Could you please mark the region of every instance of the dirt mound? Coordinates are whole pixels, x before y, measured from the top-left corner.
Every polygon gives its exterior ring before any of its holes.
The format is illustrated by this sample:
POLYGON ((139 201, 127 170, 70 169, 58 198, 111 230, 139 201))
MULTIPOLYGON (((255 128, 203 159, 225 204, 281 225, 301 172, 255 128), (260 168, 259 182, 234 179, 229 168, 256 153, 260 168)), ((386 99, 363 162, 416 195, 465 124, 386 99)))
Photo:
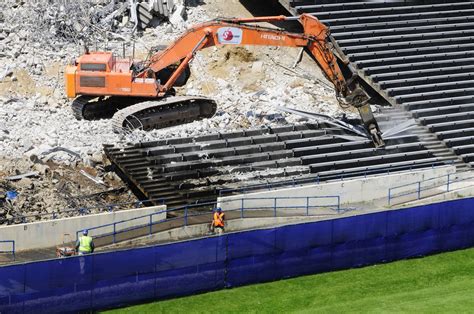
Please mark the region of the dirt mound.
POLYGON ((224 57, 224 61, 232 60, 236 61, 245 62, 253 62, 258 60, 254 55, 254 54, 243 47, 231 47, 225 52, 224 57))

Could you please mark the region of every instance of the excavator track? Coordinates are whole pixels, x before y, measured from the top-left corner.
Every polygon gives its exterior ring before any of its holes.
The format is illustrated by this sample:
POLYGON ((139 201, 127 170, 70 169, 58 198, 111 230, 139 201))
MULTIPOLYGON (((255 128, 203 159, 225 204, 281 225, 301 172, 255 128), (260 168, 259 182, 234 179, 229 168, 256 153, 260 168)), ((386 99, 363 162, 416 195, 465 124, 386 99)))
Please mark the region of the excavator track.
POLYGON ((135 97, 107 97, 109 98, 102 97, 81 95, 74 100, 71 105, 74 116, 77 120, 89 120, 110 119, 118 110, 147 100, 147 99, 135 97))
POLYGON ((76 98, 75 98, 71 104, 71 106, 73 113, 74 117, 78 120, 80 120, 85 119, 83 114, 85 110, 84 110, 87 105, 93 98, 94 97, 88 96, 80 96, 76 98))
POLYGON ((177 96, 175 97, 170 97, 157 101, 149 101, 141 103, 122 109, 115 113, 112 119, 112 127, 114 132, 118 133, 122 133, 136 129, 148 130, 164 128, 192 122, 194 121, 212 117, 215 113, 217 109, 217 105, 215 101, 211 99, 203 97, 187 96, 177 96))

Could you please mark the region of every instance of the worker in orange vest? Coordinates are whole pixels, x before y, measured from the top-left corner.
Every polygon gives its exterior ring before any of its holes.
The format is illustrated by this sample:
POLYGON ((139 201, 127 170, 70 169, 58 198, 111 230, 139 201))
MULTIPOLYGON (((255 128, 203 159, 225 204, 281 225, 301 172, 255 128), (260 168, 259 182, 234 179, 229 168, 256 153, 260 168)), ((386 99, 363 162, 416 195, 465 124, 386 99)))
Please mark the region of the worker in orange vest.
POLYGON ((224 224, 225 214, 223 213, 221 207, 217 208, 215 212, 214 212, 212 224, 212 230, 214 233, 217 229, 217 233, 219 233, 219 234, 224 232, 224 224))

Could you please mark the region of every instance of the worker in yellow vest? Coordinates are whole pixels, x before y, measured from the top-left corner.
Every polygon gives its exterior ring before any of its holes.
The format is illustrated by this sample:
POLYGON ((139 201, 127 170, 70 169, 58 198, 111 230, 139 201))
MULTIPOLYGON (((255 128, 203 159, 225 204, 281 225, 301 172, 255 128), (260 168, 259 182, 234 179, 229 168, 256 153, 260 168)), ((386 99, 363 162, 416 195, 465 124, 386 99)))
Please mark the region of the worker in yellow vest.
POLYGON ((224 224, 225 214, 223 213, 221 207, 217 208, 213 215, 212 228, 213 231, 217 231, 219 234, 224 232, 224 224))
POLYGON ((77 240, 76 245, 76 251, 77 251, 79 255, 83 255, 93 253, 94 249, 95 249, 92 237, 88 236, 88 230, 83 230, 83 235, 77 240))

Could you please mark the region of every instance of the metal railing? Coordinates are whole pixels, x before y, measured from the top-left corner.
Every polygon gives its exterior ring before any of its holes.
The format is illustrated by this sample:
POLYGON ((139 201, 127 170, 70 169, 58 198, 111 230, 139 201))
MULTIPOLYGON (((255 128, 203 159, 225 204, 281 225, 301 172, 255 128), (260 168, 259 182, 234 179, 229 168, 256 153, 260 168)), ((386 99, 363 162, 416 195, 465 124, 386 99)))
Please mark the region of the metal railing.
MULTIPOLYGON (((284 197, 236 199, 188 205, 164 210, 154 213, 98 226, 87 228, 89 235, 93 235, 95 241, 102 238, 108 238, 107 243, 113 244, 124 240, 123 238, 129 239, 152 234, 157 232, 185 226, 197 224, 210 223, 212 218, 213 209, 225 203, 233 203, 231 209, 224 211, 227 216, 227 220, 242 218, 259 217, 276 217, 301 216, 314 216, 313 210, 324 208, 336 211, 338 213, 342 212, 341 205, 340 196, 316 196, 314 197, 284 197), (120 236, 125 233, 133 233, 131 237, 120 236), (321 204, 315 204, 315 200, 326 200, 321 204), (134 221, 138 221, 137 225, 130 226, 134 221), (288 205, 287 202, 293 202, 295 205, 288 205), (332 199, 334 203, 327 203, 332 199), (164 219, 158 218, 164 215, 164 219), (248 204, 252 200, 252 205, 248 204)), ((76 231, 76 239, 78 239, 82 230, 76 231)))
MULTIPOLYGON (((401 185, 388 189, 388 206, 393 205, 393 200, 412 195, 417 196, 412 200, 418 200, 423 198, 423 192, 440 188, 445 186, 445 192, 450 192, 453 184, 470 180, 474 180, 474 175, 466 177, 463 176, 464 174, 473 173, 471 172, 462 172, 458 173, 454 173, 436 177, 424 180, 417 181, 412 183, 401 185), (437 183, 441 180, 446 180, 446 183, 437 183), (398 193, 395 192, 401 189, 405 190, 398 193), (460 174, 463 178, 457 178, 460 174), (413 189, 408 188, 413 186, 413 189), (434 183, 430 185, 428 184, 434 182, 434 183)), ((471 185, 474 186, 474 183, 471 185)))
POLYGON ((13 240, 0 240, 0 244, 7 243, 11 244, 11 250, 0 250, 0 254, 7 253, 11 253, 13 257, 14 262, 15 260, 15 241, 13 240))
POLYGON ((394 166, 396 167, 387 166, 387 168, 377 169, 367 169, 358 171, 342 172, 339 174, 319 177, 319 173, 317 176, 308 178, 287 180, 262 183, 258 184, 248 185, 242 187, 219 190, 219 196, 236 192, 241 193, 249 193, 258 190, 268 189, 269 190, 281 187, 292 187, 301 186, 307 184, 319 184, 322 180, 326 181, 333 180, 342 180, 357 177, 362 177, 367 178, 368 175, 389 175, 395 171, 412 171, 421 168, 430 168, 434 169, 436 167, 448 165, 454 162, 448 163, 440 161, 440 162, 419 163, 408 166, 394 166))

